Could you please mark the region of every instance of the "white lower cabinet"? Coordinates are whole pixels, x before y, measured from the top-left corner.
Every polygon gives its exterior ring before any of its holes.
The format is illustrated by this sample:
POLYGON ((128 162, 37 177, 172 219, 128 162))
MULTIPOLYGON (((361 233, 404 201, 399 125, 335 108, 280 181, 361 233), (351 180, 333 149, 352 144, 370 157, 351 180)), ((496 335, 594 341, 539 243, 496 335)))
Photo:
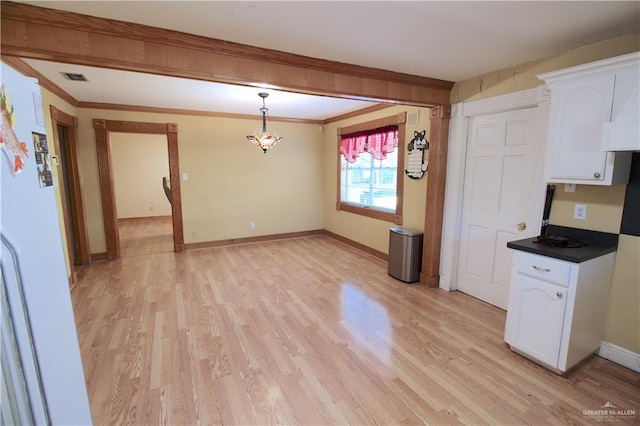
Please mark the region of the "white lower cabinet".
POLYGON ((563 373, 587 357, 598 349, 601 343, 606 313, 609 289, 614 265, 615 252, 580 263, 573 263, 520 251, 513 251, 511 279, 505 334, 505 340, 513 350, 549 368, 557 373, 563 373))

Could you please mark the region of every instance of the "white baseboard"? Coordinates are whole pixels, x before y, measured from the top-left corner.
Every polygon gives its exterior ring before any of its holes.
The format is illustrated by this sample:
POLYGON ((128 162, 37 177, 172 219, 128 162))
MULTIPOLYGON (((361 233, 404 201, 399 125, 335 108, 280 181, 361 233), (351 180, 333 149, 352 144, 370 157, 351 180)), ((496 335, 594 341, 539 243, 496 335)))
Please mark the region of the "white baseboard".
POLYGON ((640 354, 636 353, 624 348, 608 342, 602 341, 600 348, 597 354, 601 357, 640 373, 640 354))

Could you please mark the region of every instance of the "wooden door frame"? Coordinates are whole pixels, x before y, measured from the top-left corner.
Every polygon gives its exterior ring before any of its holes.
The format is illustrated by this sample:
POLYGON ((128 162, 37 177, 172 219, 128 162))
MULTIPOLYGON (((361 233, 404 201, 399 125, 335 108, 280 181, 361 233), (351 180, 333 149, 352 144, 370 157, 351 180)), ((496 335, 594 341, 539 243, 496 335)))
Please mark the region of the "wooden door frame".
MULTIPOLYGON (((457 290, 457 275, 459 256, 459 247, 461 232, 463 200, 463 191, 465 180, 465 163, 466 159, 469 121, 472 117, 530 107, 538 107, 537 128, 538 139, 534 159, 532 182, 533 189, 530 216, 536 223, 541 225, 546 188, 544 182, 542 166, 545 147, 545 137, 549 104, 549 92, 544 85, 536 88, 480 100, 452 105, 452 118, 450 130, 449 149, 447 164, 444 215, 442 227, 440 278, 439 287, 448 291, 457 290)), ((530 229, 537 229, 533 222, 530 229)))
POLYGON ((184 251, 184 243, 178 151, 178 127, 176 123, 157 123, 94 119, 93 123, 95 132, 99 175, 107 254, 107 259, 112 260, 120 258, 120 249, 114 185, 111 154, 109 147, 109 132, 154 134, 166 135, 167 140, 172 200, 172 215, 174 251, 179 252, 184 251))
MULTIPOLYGON (((70 193, 71 203, 75 208, 68 212, 67 195, 62 184, 60 190, 68 257, 73 281, 75 281, 75 269, 74 258, 71 245, 71 233, 73 232, 75 243, 75 256, 79 265, 86 265, 91 263, 91 257, 89 248, 88 235, 86 228, 86 215, 82 195, 78 161, 79 140, 78 135, 78 125, 77 118, 66 113, 50 104, 50 112, 54 145, 57 156, 62 155, 58 133, 58 125, 65 127, 68 132, 68 142, 66 151, 68 155, 66 166, 69 180, 68 185, 70 193)), ((62 160, 56 163, 58 180, 66 178, 62 172, 62 160)))

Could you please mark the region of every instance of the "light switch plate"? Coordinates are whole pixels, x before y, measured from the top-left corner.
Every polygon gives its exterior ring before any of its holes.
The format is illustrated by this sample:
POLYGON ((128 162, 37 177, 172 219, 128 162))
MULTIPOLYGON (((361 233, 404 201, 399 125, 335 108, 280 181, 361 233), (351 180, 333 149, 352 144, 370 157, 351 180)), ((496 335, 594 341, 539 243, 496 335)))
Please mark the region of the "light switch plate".
POLYGON ((569 193, 575 193, 576 189, 576 184, 565 184, 564 187, 564 192, 569 193))

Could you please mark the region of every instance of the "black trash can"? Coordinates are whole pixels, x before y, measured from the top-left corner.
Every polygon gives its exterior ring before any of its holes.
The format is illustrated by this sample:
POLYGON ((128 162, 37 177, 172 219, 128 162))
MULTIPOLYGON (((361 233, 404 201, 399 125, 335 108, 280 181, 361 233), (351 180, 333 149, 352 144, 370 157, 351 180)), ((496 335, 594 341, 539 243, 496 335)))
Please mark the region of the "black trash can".
POLYGON ((390 228, 388 263, 388 272, 390 276, 407 283, 417 282, 420 278, 423 242, 423 232, 399 227, 390 228))

